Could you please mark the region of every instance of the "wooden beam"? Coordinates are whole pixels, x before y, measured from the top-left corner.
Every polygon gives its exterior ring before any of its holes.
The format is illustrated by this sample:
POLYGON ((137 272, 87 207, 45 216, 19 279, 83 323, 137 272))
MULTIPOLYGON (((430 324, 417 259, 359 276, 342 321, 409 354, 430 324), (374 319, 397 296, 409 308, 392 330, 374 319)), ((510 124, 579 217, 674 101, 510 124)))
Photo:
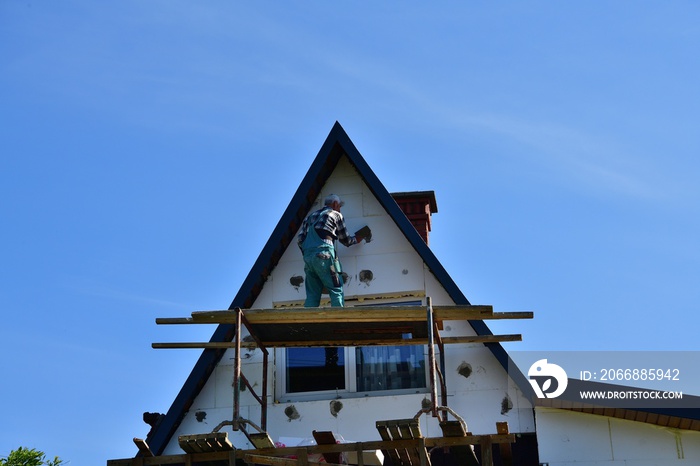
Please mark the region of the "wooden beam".
MULTIPOLYGON (((424 445, 428 448, 463 445, 477 445, 485 436, 492 444, 515 443, 516 439, 515 434, 470 435, 463 437, 442 437, 419 439, 407 439, 387 441, 375 441, 348 443, 332 445, 318 445, 302 447, 293 447, 250 450, 235 450, 236 458, 243 460, 246 455, 278 456, 298 455, 300 451, 304 451, 308 454, 332 452, 385 450, 395 448, 415 448, 420 444, 419 440, 424 440, 424 445)), ((117 459, 107 460, 107 466, 133 466, 138 459, 145 465, 185 464, 188 460, 192 463, 211 461, 227 461, 232 452, 220 451, 203 453, 156 456, 152 457, 117 459)), ((302 455, 305 459, 307 455, 302 455)))
POLYGON ((474 336, 452 337, 442 337, 442 342, 445 344, 468 343, 490 343, 497 342, 518 341, 522 341, 522 334, 505 334, 503 335, 486 335, 474 336))
POLYGON ((190 324, 199 323, 192 320, 192 318, 156 318, 156 324, 190 324))
MULTIPOLYGON (((247 309, 243 310, 245 317, 251 325, 261 324, 328 323, 355 322, 373 322, 402 321, 406 322, 425 321, 426 306, 363 306, 359 307, 335 308, 331 307, 307 308, 262 309, 247 309)), ((460 306, 434 306, 435 320, 439 322, 446 320, 492 320, 515 319, 530 319, 534 317, 534 313, 530 311, 514 312, 494 312, 491 305, 460 306)), ((235 310, 214 310, 210 311, 196 311, 192 313, 192 317, 180 318, 156 318, 156 324, 231 324, 236 322, 235 310)))
POLYGON ((534 317, 533 311, 520 311, 498 312, 493 312, 493 306, 489 305, 474 305, 470 306, 460 305, 440 305, 432 307, 436 316, 436 320, 463 320, 467 318, 465 312, 475 311, 481 309, 488 312, 484 314, 483 319, 493 320, 496 319, 530 319, 534 317), (455 317, 455 319, 450 319, 450 317, 455 317))
POLYGON ((509 434, 498 434, 476 435, 469 435, 465 437, 440 437, 426 438, 425 443, 427 447, 438 447, 462 445, 477 445, 484 438, 488 438, 490 442, 495 444, 510 443, 516 443, 516 436, 513 432, 509 434))
MULTIPOLYGON (((533 319, 535 314, 531 311, 512 311, 510 312, 495 312, 489 317, 483 319, 494 320, 504 320, 527 319, 533 319)), ((448 320, 447 318, 442 320, 448 320)))
MULTIPOLYGON (((314 445, 303 447, 308 454, 355 451, 370 451, 390 449, 399 449, 414 448, 419 445, 419 438, 410 438, 412 439, 383 440, 336 444, 332 445, 314 445)), ((508 434, 469 435, 462 437, 434 437, 422 438, 428 448, 448 446, 469 445, 478 445, 482 437, 488 437, 493 444, 516 443, 516 434, 510 433, 508 434)), ((276 448, 249 450, 237 450, 237 455, 240 459, 247 454, 253 453, 268 456, 285 456, 297 454, 300 447, 282 447, 276 448)))
MULTIPOLYGON (((267 456, 256 454, 247 454, 243 457, 245 462, 250 465, 257 465, 255 464, 270 466, 298 466, 300 463, 300 459, 285 458, 283 457, 267 456)), ((307 466, 333 466, 333 463, 307 461, 307 466)))
MULTIPOLYGON (((244 315, 252 325, 259 324, 304 323, 369 322, 405 321, 425 321, 426 306, 365 306, 357 307, 336 308, 330 307, 308 308, 266 309, 244 309, 244 315)), ((493 306, 453 306, 444 310, 439 308, 436 312, 436 320, 479 320, 493 318, 493 306)), ((193 322, 224 323, 233 323, 235 319, 235 311, 223 310, 225 311, 196 311, 192 313, 193 322)))
MULTIPOLYGON (((395 339, 367 338, 369 339, 338 340, 340 339, 326 340, 271 341, 263 341, 264 347, 275 348, 308 347, 382 346, 397 346, 420 345, 428 344, 428 338, 395 339)), ((236 347, 234 342, 165 342, 163 343, 152 343, 152 348, 157 349, 227 349, 236 347)), ((522 335, 518 334, 504 335, 485 335, 479 336, 445 337, 441 338, 444 344, 472 343, 486 343, 516 341, 522 341, 522 335)), ((241 347, 255 348, 256 344, 252 342, 241 342, 241 347)))
POLYGON ((145 441, 145 440, 138 438, 134 437, 133 440, 138 449, 141 456, 146 457, 152 457, 154 456, 148 445, 145 441))
POLYGON ((218 452, 213 452, 190 454, 166 455, 139 458, 117 459, 107 460, 107 466, 135 466, 135 460, 140 459, 145 466, 156 465, 179 465, 195 463, 212 461, 225 461, 229 459, 230 455, 230 451, 222 451, 218 452))
MULTIPOLYGON (((426 306, 371 306, 366 307, 357 307, 335 308, 331 307, 309 308, 263 309, 244 309, 245 318, 253 325, 258 324, 348 322, 425 321, 426 306)), ((531 312, 508 312, 494 313, 492 306, 485 306, 438 306, 434 308, 435 320, 473 320, 496 319, 530 319, 535 315, 531 312)), ((222 311, 196 311, 192 313, 192 323, 235 323, 235 311, 224 310, 222 311)))
POLYGON ((155 349, 225 349, 234 348, 235 344, 232 342, 167 342, 163 343, 152 343, 152 348, 155 349))

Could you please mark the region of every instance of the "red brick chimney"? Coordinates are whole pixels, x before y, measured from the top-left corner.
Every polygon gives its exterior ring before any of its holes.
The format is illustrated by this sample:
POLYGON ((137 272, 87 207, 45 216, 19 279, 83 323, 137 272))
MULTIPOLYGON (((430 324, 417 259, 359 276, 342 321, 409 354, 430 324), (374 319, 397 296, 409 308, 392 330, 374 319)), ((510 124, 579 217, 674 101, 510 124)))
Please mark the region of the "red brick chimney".
POLYGON ((426 243, 429 244, 429 233, 431 230, 431 214, 438 212, 434 191, 418 191, 414 192, 409 192, 391 193, 391 195, 416 229, 426 243))

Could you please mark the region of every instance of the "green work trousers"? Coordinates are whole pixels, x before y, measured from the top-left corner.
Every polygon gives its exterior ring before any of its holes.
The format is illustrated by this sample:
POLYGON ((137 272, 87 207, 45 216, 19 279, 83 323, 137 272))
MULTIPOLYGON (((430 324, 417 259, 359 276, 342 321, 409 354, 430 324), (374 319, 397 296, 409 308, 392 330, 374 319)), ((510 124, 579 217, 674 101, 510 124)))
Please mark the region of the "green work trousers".
POLYGON ((309 227, 307 236, 302 246, 305 266, 305 288, 306 292, 305 307, 319 307, 321 295, 325 287, 328 292, 332 307, 344 307, 344 295, 342 278, 338 272, 334 273, 332 269, 335 261, 335 248, 321 239, 313 227, 309 227))

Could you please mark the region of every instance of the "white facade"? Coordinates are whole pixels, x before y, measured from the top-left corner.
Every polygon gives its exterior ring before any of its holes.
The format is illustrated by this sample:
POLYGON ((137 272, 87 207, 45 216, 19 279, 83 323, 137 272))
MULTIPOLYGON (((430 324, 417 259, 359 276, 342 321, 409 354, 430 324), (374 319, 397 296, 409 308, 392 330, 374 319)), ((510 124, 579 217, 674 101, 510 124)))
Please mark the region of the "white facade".
POLYGON ((675 429, 610 417, 569 411, 558 409, 537 407, 536 412, 537 432, 540 462, 552 466, 651 466, 696 465, 700 464, 700 432, 675 429))

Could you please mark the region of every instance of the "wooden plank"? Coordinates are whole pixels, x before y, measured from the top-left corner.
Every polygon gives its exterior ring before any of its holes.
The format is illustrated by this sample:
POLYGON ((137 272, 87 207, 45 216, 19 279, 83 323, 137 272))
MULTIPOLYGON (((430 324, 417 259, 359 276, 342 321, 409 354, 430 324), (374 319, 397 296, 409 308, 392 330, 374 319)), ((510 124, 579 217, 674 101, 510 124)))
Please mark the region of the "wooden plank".
POLYGON ((465 437, 452 437, 430 438, 426 438, 426 445, 428 448, 445 446, 466 445, 475 445, 479 443, 483 437, 489 437, 490 441, 495 444, 510 443, 515 443, 516 439, 515 434, 496 435, 490 434, 492 435, 469 435, 465 437))
POLYGON ((375 338, 370 336, 366 339, 343 339, 321 340, 307 340, 285 341, 264 341, 265 347, 276 348, 311 347, 341 347, 364 346, 399 346, 424 345, 428 343, 427 338, 395 339, 389 339, 375 338))
POLYGON ((399 463, 394 463, 395 466, 430 466, 429 458, 425 452, 425 446, 420 427, 419 421, 413 417, 408 419, 377 421, 376 425, 381 437, 387 440, 411 440, 410 444, 402 448, 384 449, 382 450, 392 458, 392 462, 398 459, 399 463))
POLYGON ((160 343, 152 343, 151 345, 153 349, 227 349, 236 347, 234 342, 162 342, 160 343))
POLYGON ((481 457, 481 466, 493 466, 493 454, 492 447, 493 449, 493 444, 489 436, 484 436, 480 439, 481 457))
MULTIPOLYGON (((373 338, 371 336, 366 339, 358 339, 346 340, 342 339, 324 340, 273 341, 263 341, 264 345, 269 348, 316 347, 375 346, 393 346, 424 345, 428 344, 428 338, 396 339, 389 339, 373 338)), ((484 343, 522 341, 522 334, 507 334, 505 335, 492 335, 453 337, 442 337, 443 344, 474 343, 484 343)), ((227 349, 235 347, 235 342, 161 342, 150 345, 155 349, 227 349)), ((249 342, 241 342, 242 347, 255 348, 256 344, 249 342)))
POLYGON ((364 453, 360 443, 358 444, 355 451, 357 458, 357 466, 364 466, 364 453))
MULTIPOLYGON (((222 451, 218 452, 213 452, 190 454, 166 455, 140 458, 143 462, 143 466, 170 465, 181 465, 189 463, 196 463, 222 461, 228 461, 231 451, 222 451)), ((107 466, 134 466, 134 462, 135 458, 129 458, 127 459, 116 459, 107 461, 107 466)))
POLYGON ((229 440, 226 432, 218 432, 216 433, 185 435, 178 437, 178 442, 183 451, 190 453, 201 453, 217 451, 229 451, 234 448, 229 440))
MULTIPOLYGON (((499 445, 501 460, 503 466, 512 466, 513 460, 512 449, 511 444, 507 443, 503 443, 499 445)), ((509 427, 507 422, 496 422, 497 434, 509 434, 509 427)))
POLYGON ((259 464, 259 465, 278 466, 297 466, 297 459, 285 458, 274 457, 259 455, 251 454, 247 454, 244 458, 245 462, 250 465, 254 465, 259 464))
POLYGON ((518 341, 522 341, 522 334, 504 334, 502 335, 483 335, 471 336, 449 337, 442 337, 442 342, 445 344, 470 343, 488 343, 495 342, 518 341))
MULTIPOLYGON (((490 316, 488 318, 484 317, 485 320, 505 320, 528 319, 534 319, 534 312, 530 311, 511 311, 509 312, 495 312, 490 316)), ((450 319, 442 318, 440 320, 448 320, 450 319)), ((464 320, 463 318, 459 320, 464 320)))
POLYGON ((298 460, 298 465, 301 466, 309 466, 308 455, 308 453, 306 453, 304 448, 298 448, 296 455, 298 460))
MULTIPOLYGON (((330 431, 319 431, 313 430, 312 434, 315 440, 318 445, 333 445, 337 443, 334 434, 330 431)), ((322 455, 327 463, 341 464, 341 453, 323 453, 322 455)))
MULTIPOLYGON (((298 466, 301 462, 301 458, 298 459, 294 458, 286 458, 270 456, 266 456, 253 454, 247 454, 243 457, 245 462, 252 465, 257 464, 271 466, 298 466)), ((309 466, 326 466, 333 465, 336 463, 316 462, 308 461, 305 463, 309 466)))
MULTIPOLYGON (((249 310, 245 312, 251 313, 259 311, 280 313, 297 312, 296 315, 285 315, 281 314, 262 317, 257 315, 252 316, 253 324, 297 323, 324 322, 358 322, 387 321, 379 316, 369 319, 353 311, 350 315, 342 316, 329 315, 324 313, 323 317, 309 316, 319 311, 302 311, 301 314, 291 308, 279 310, 249 310)), ((491 312, 479 311, 459 312, 442 310, 436 313, 436 322, 441 322, 447 320, 506 320, 533 319, 535 314, 531 311, 491 312)), ((192 317, 160 317, 155 319, 157 325, 207 324, 234 323, 234 318, 225 313, 231 311, 195 311, 192 317)), ((405 319, 400 319, 406 321, 421 321, 411 314, 405 319)), ((393 312, 389 316, 397 314, 393 312)))
POLYGON ((190 324, 199 323, 188 317, 186 318, 174 317, 176 318, 156 318, 156 324, 162 325, 165 324, 190 324))
MULTIPOLYGON (((331 452, 384 450, 394 448, 415 448, 420 444, 419 439, 407 439, 403 440, 384 440, 303 447, 307 454, 331 452)), ((155 456, 142 458, 144 466, 159 465, 185 464, 188 458, 193 463, 212 461, 228 461, 231 451, 219 451, 204 453, 155 456)), ((512 443, 516 441, 515 434, 506 434, 504 435, 474 435, 463 437, 431 437, 423 439, 426 448, 460 445, 478 445, 482 438, 488 437, 492 444, 512 443)), ((246 454, 259 454, 265 456, 284 456, 295 455, 300 451, 299 447, 288 447, 286 448, 278 448, 255 450, 235 450, 236 458, 243 459, 246 454)), ((124 459, 112 459, 107 461, 107 466, 133 466, 135 458, 128 458, 124 459)))
MULTIPOLYGON (((381 422, 377 422, 376 427, 380 436, 382 440, 386 441, 390 441, 392 438, 386 423, 381 422)), ((401 461, 398 452, 396 448, 385 447, 382 450, 384 454, 390 457, 392 464, 399 465, 401 461)))
MULTIPOLYGON (((348 443, 332 445, 314 445, 304 447, 309 454, 317 453, 340 452, 355 450, 359 447, 366 451, 380 450, 385 447, 390 448, 414 448, 417 444, 417 439, 408 439, 406 440, 391 440, 387 441, 381 440, 365 442, 348 443)), ((239 452, 245 452, 271 456, 276 456, 295 455, 298 451, 299 447, 280 447, 282 448, 251 450, 239 450, 239 452)))
POLYGON ((511 444, 505 443, 499 445, 501 459, 503 466, 512 466, 513 462, 513 457, 511 444))
MULTIPOLYGON (((474 452, 473 446, 469 445, 464 445, 462 446, 453 446, 450 451, 456 458, 458 463, 463 466, 479 466, 479 462, 474 452)), ((439 424, 444 437, 453 437, 462 438, 467 436, 468 434, 463 423, 457 420, 452 420, 448 421, 443 421, 439 424)))
POLYGON ((133 441, 137 447, 142 457, 152 457, 154 456, 148 445, 145 440, 138 438, 134 437, 133 441))
POLYGON ((252 433, 248 435, 251 442, 256 449, 271 448, 275 448, 274 443, 271 438, 267 432, 263 432, 259 433, 252 433))
MULTIPOLYGON (((244 309, 244 315, 251 325, 259 324, 302 323, 325 322, 333 323, 342 322, 375 322, 398 321, 425 321, 426 306, 364 306, 360 307, 335 308, 331 307, 307 308, 265 309, 244 309)), ((477 306, 434 306, 436 320, 475 320, 501 318, 532 318, 532 312, 494 314, 492 306, 479 305, 477 306)), ((193 323, 235 323, 235 310, 216 310, 214 311, 196 311, 192 313, 193 323)))
MULTIPOLYGON (((393 466, 400 466, 398 465, 409 466, 412 464, 411 461, 412 458, 410 452, 413 448, 402 448, 395 450, 397 451, 400 463, 393 466)), ((413 437, 407 436, 403 436, 399 424, 394 422, 387 425, 389 431, 392 439, 410 439, 413 437)))

